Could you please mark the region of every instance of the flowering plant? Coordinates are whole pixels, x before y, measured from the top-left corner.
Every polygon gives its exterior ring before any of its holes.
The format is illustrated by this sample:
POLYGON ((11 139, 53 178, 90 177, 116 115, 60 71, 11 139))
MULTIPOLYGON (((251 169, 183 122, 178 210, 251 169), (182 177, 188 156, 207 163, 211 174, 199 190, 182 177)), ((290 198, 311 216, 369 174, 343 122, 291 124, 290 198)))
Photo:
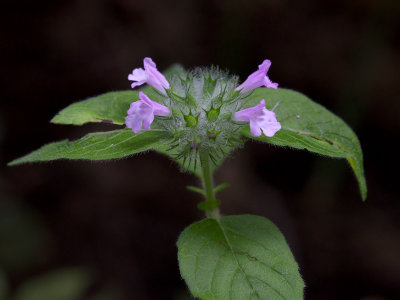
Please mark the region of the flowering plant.
POLYGON ((119 130, 91 133, 75 141, 66 140, 48 144, 25 156, 12 161, 8 165, 17 165, 22 163, 63 159, 103 160, 120 158, 149 150, 154 150, 168 156, 180 165, 181 169, 197 175, 202 183, 202 188, 191 186, 187 188, 204 196, 204 201, 197 206, 207 214, 205 219, 191 225, 182 232, 177 243, 180 272, 193 295, 201 299, 245 299, 254 297, 262 299, 302 299, 304 286, 297 264, 283 236, 275 225, 264 217, 249 215, 221 216, 219 209, 220 202, 215 195, 228 184, 214 186, 213 173, 234 149, 242 147, 247 140, 254 140, 270 144, 306 150, 327 156, 347 159, 358 180, 362 198, 366 199, 366 185, 364 176, 362 152, 356 135, 341 119, 300 93, 279 87, 266 76, 272 62, 265 60, 240 86, 238 78, 216 67, 198 68, 188 71, 179 66, 172 67, 164 73, 159 72, 152 58, 144 58, 144 68, 135 68, 128 77, 134 88, 144 85, 140 90, 112 92, 75 103, 59 112, 50 122, 54 123, 80 125, 91 122, 105 122, 123 126, 119 130))

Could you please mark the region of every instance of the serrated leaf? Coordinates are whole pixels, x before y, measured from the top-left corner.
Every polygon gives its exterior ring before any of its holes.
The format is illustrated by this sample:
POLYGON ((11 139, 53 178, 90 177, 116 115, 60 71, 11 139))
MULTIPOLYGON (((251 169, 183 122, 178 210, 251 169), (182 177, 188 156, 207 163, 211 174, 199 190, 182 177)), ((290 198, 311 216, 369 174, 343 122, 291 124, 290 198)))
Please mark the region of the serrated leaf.
POLYGON ((284 237, 273 223, 262 217, 251 215, 223 216, 219 221, 212 219, 205 219, 191 225, 181 234, 177 243, 180 272, 194 296, 204 300, 219 300, 266 299, 270 300, 279 299, 285 299, 290 300, 303 299, 303 292, 304 284, 299 273, 297 265, 284 237))
POLYGON ((128 90, 124 91, 110 92, 81 101, 72 104, 60 111, 51 121, 52 123, 70 125, 82 125, 91 122, 107 122, 120 125, 124 124, 128 109, 131 103, 139 99, 138 91, 128 90))
POLYGON ((77 300, 81 298, 89 286, 91 281, 90 274, 83 269, 77 268, 67 268, 50 272, 46 274, 29 280, 21 285, 18 289, 14 298, 12 299, 17 300, 77 300))
POLYGON ((98 132, 89 134, 78 140, 74 141, 70 141, 66 140, 48 144, 33 152, 23 157, 17 159, 9 163, 10 166, 28 162, 47 161, 59 159, 76 159, 99 160, 103 160, 120 158, 148 150, 169 137, 169 133, 165 131, 159 130, 142 131, 140 134, 134 134, 129 128, 107 132, 98 132))
POLYGON ((264 135, 257 137, 251 136, 249 128, 246 128, 242 133, 246 136, 252 139, 280 146, 288 146, 299 149, 303 149, 327 156, 347 159, 354 172, 359 184, 362 200, 366 200, 367 188, 364 173, 362 152, 358 138, 349 126, 341 119, 322 106, 314 102, 304 95, 295 91, 284 89, 258 88, 246 99, 245 107, 250 107, 260 103, 260 99, 265 99, 267 108, 271 109, 276 106, 275 112, 278 120, 283 127, 271 138, 264 135))

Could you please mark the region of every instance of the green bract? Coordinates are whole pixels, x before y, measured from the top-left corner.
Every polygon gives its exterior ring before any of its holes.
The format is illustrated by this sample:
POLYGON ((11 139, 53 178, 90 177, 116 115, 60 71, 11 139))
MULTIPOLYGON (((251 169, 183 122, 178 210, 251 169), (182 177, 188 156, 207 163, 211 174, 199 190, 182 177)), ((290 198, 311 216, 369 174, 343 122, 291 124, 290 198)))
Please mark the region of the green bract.
POLYGON ((167 96, 160 95, 156 96, 158 102, 170 108, 172 112, 171 118, 157 118, 154 122, 154 127, 166 130, 172 135, 166 151, 176 159, 182 159, 182 167, 189 170, 194 168, 198 157, 198 152, 204 150, 208 151, 211 159, 216 167, 218 160, 223 158, 229 153, 230 149, 240 147, 242 142, 240 130, 247 125, 232 121, 231 116, 234 111, 241 107, 245 96, 236 91, 237 83, 237 77, 228 75, 217 68, 198 68, 190 72, 182 72, 171 77, 169 81, 171 86, 167 91, 167 96))

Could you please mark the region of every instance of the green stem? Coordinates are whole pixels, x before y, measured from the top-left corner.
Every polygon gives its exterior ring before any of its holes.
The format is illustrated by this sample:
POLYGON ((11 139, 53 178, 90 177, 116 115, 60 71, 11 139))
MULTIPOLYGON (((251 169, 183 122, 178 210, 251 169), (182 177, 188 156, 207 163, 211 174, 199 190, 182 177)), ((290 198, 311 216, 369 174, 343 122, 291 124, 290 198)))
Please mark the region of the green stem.
POLYGON ((200 150, 199 154, 202 171, 202 181, 203 187, 205 194, 205 201, 202 203, 207 206, 214 207, 211 209, 205 209, 207 217, 213 218, 218 220, 220 217, 217 200, 215 198, 214 186, 213 181, 213 173, 211 167, 211 163, 209 155, 207 151, 200 150))
POLYGON ((206 201, 211 201, 209 202, 215 201, 215 197, 214 190, 212 173, 210 163, 210 158, 207 152, 205 151, 200 151, 200 159, 202 170, 202 175, 203 189, 204 187, 206 201))

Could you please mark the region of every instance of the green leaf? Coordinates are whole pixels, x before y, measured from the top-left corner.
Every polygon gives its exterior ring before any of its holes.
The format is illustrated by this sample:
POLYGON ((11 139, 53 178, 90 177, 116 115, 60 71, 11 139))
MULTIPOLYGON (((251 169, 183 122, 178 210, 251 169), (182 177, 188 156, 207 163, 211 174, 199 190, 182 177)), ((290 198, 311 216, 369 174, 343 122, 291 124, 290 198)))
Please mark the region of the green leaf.
POLYGON ((248 97, 244 107, 250 107, 260 103, 260 99, 265 99, 267 108, 271 109, 276 106, 275 112, 278 120, 282 124, 282 129, 271 138, 264 135, 257 137, 251 136, 248 126, 242 133, 246 136, 252 139, 280 146, 287 146, 299 149, 303 149, 320 154, 332 157, 341 158, 346 158, 353 170, 358 181, 361 193, 362 199, 366 200, 367 188, 364 173, 362 152, 358 138, 349 126, 341 119, 320 105, 314 102, 302 94, 291 90, 284 89, 258 88, 248 97))
POLYGON ((131 103, 139 99, 138 91, 131 91, 126 91, 110 92, 94 97, 92 97, 86 100, 74 103, 59 112, 51 121, 53 123, 71 125, 82 125, 91 122, 109 122, 115 124, 121 125, 125 123, 125 118, 128 110, 131 103))
POLYGON ((32 279, 22 284, 17 291, 15 297, 12 298, 15 300, 77 300, 81 298, 89 286, 91 281, 89 273, 83 269, 75 268, 67 268, 69 269, 64 269, 53 271, 44 275, 32 279))
POLYGON ((191 225, 181 234, 177 243, 180 272, 194 296, 204 300, 251 299, 285 299, 290 300, 303 299, 303 292, 304 284, 299 273, 297 265, 284 237, 273 223, 262 217, 251 215, 224 216, 220 220, 206 219, 191 225))
POLYGON ((231 185, 228 183, 223 183, 221 184, 220 184, 214 188, 214 193, 216 194, 225 189, 229 187, 231 185))
POLYGON ((186 186, 187 190, 189 190, 196 193, 203 195, 201 196, 206 196, 206 194, 204 190, 194 186, 186 186))
MULTIPOLYGON (((125 118, 128 110, 131 103, 139 99, 139 90, 127 90, 123 91, 110 92, 81 101, 72 104, 59 112, 51 121, 52 123, 70 125, 82 125, 91 122, 104 122, 122 125, 125 123, 125 118)), ((174 64, 165 71, 164 73, 167 78, 171 78, 184 72, 185 72, 182 66, 178 64, 174 64)), ((145 84, 140 90, 146 93, 152 100, 157 101, 158 93, 151 87, 145 84)))
POLYGON ((159 130, 142 131, 140 134, 134 134, 129 128, 107 132, 103 132, 91 133, 76 141, 70 141, 66 140, 48 144, 29 154, 13 161, 8 164, 10 166, 28 162, 47 161, 59 159, 76 159, 99 160, 103 160, 120 158, 148 150, 160 143, 169 137, 169 133, 165 131, 159 130))

